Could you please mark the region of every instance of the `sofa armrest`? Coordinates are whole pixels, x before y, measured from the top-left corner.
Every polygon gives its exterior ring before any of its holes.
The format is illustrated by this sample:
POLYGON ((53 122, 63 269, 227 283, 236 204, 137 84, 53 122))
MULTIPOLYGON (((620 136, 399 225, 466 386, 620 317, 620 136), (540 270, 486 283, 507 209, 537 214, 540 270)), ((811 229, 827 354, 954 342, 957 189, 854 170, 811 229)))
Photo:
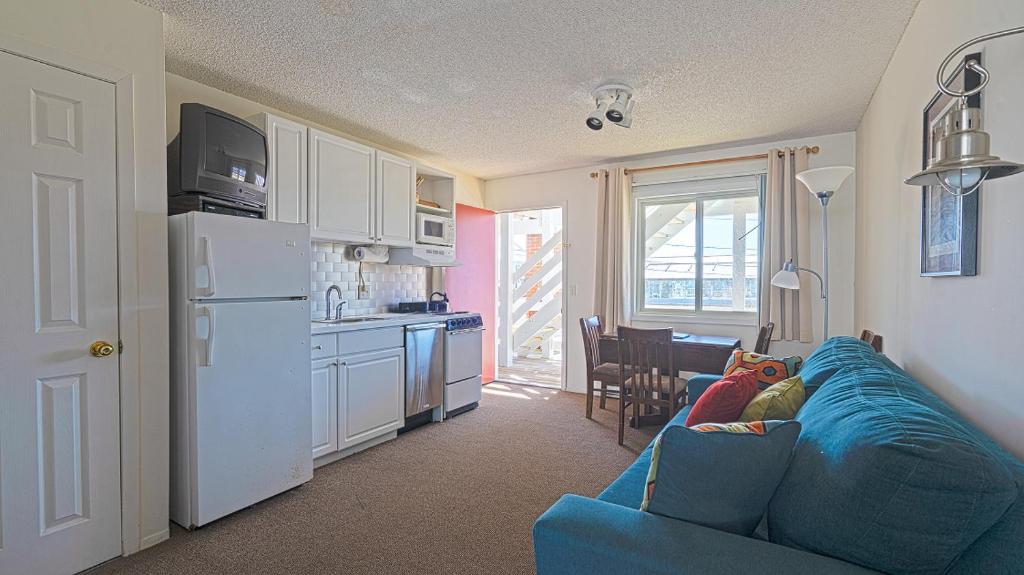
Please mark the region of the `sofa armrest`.
POLYGON ((720 380, 724 376, 712 374, 698 374, 687 379, 687 404, 691 405, 695 404, 698 398, 714 383, 720 380))
POLYGON ((534 523, 533 534, 537 575, 593 575, 630 573, 688 575, 704 575, 748 573, 766 573, 852 575, 879 574, 873 571, 831 558, 625 507, 603 501, 569 494, 562 497, 534 523))

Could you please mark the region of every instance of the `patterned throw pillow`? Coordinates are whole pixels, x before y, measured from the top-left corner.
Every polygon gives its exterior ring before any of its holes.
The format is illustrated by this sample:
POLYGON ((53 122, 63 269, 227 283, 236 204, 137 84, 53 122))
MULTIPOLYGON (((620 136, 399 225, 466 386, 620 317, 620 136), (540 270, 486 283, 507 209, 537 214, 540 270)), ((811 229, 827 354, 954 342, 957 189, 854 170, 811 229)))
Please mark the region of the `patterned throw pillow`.
POLYGON ((802 357, 796 356, 777 358, 772 356, 739 350, 735 350, 728 360, 723 373, 727 376, 739 371, 753 370, 757 375, 759 387, 763 389, 796 375, 803 362, 802 357))
POLYGON ((772 496, 787 469, 793 447, 800 432, 800 423, 795 421, 761 421, 744 423, 703 424, 691 427, 668 425, 654 442, 644 497, 640 510, 746 536, 751 535, 761 520, 772 496))
POLYGON ((756 373, 749 371, 741 371, 724 377, 710 386, 696 401, 688 415, 685 424, 690 426, 702 423, 721 423, 737 421, 745 408, 758 393, 758 385, 756 373))
POLYGON ((793 419, 805 401, 805 392, 802 378, 798 375, 773 385, 762 391, 748 404, 739 418, 740 422, 750 422, 766 420, 786 420, 793 419))

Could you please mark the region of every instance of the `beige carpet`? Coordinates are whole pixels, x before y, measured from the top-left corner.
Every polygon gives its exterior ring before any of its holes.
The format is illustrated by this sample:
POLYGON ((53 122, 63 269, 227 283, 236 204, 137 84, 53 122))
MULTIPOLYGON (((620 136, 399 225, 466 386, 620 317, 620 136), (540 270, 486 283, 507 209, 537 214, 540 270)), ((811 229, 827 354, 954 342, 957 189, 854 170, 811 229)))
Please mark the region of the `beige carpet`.
POLYGON ((190 533, 175 527, 170 540, 132 556, 113 560, 89 572, 94 574, 244 574, 248 573, 317 574, 533 573, 531 527, 535 518, 566 492, 595 496, 633 461, 657 429, 626 430, 626 448, 616 445, 615 401, 609 401, 607 412, 596 409, 593 422, 584 418, 584 396, 545 389, 496 383, 486 386, 481 407, 441 424, 430 424, 382 445, 316 470, 312 482, 190 533))

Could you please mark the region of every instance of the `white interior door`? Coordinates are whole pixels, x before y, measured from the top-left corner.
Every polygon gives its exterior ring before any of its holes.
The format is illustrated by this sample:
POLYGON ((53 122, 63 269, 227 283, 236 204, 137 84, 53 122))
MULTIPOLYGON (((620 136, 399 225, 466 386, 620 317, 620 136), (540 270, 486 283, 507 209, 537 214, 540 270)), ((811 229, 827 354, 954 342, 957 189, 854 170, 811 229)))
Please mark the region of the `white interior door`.
POLYGON ((120 509, 119 408, 115 146, 115 90, 111 84, 0 52, 0 255, 0 479, 0 573, 74 573, 121 554, 120 509), (97 358, 90 353, 92 343, 109 341, 112 353, 97 358))

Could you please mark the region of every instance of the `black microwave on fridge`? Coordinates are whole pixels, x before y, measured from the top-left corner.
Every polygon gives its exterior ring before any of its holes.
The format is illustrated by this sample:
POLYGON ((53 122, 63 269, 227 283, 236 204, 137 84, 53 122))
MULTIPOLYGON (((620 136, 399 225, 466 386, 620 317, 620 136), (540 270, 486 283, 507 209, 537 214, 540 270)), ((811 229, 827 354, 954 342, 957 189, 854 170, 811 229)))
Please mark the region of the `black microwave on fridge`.
POLYGON ((181 124, 180 132, 168 146, 168 215, 193 211, 203 211, 261 219, 265 219, 267 200, 266 182, 268 158, 266 134, 259 127, 225 112, 197 103, 183 103, 180 108, 181 124))

